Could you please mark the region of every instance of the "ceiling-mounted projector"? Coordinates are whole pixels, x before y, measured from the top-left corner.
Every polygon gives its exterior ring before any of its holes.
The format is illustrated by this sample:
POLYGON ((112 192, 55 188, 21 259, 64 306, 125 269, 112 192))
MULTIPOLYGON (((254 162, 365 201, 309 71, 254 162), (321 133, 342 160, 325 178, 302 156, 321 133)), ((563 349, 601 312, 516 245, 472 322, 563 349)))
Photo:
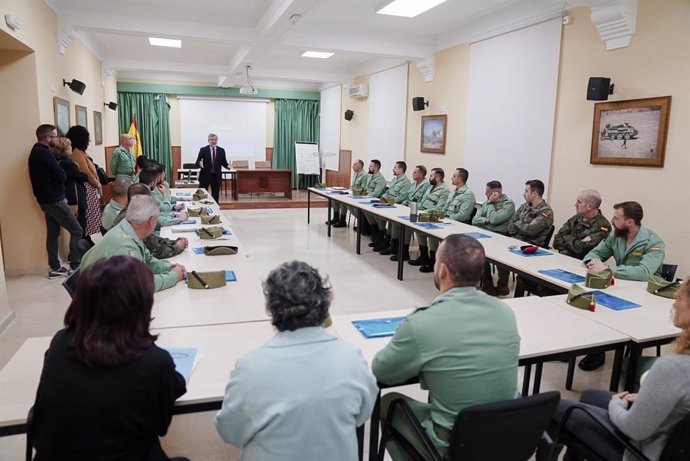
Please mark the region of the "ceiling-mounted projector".
POLYGON ((258 94, 258 90, 257 89, 252 87, 243 86, 239 89, 239 93, 243 95, 254 95, 258 94))
POLYGON ((258 94, 258 90, 254 86, 251 81, 250 77, 251 65, 248 64, 244 66, 245 68, 245 84, 240 87, 239 93, 243 95, 254 95, 258 94))

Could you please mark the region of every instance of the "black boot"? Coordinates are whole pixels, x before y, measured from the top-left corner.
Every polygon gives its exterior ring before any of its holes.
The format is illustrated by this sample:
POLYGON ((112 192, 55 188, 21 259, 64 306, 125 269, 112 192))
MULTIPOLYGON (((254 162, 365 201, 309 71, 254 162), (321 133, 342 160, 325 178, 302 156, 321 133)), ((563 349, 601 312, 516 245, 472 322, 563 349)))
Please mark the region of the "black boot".
POLYGON ((371 226, 366 219, 366 218, 363 217, 362 222, 357 224, 361 227, 361 235, 367 236, 371 235, 371 226))
POLYGON ((339 222, 339 213, 335 213, 334 212, 333 217, 330 221, 326 221, 325 224, 329 224, 333 225, 339 222))
MULTIPOLYGON (((403 245, 403 249, 402 260, 407 262, 410 258, 409 253, 409 244, 403 245)), ((389 259, 392 261, 398 261, 398 245, 395 245, 394 251, 392 255, 389 259)))
POLYGON ((384 236, 380 244, 374 247, 373 246, 373 251, 379 252, 389 247, 391 243, 391 239, 389 235, 384 235, 384 236))
POLYGON ((369 243, 369 247, 374 247, 378 245, 382 242, 384 235, 379 229, 378 225, 374 224, 372 227, 372 231, 371 242, 369 243))
POLYGON ((409 264, 413 266, 421 266, 426 265, 430 262, 429 258, 428 247, 426 246, 421 246, 419 247, 420 251, 420 255, 417 259, 409 261, 409 264))
POLYGON ((333 227, 338 228, 348 227, 347 226, 346 219, 345 215, 340 215, 337 223, 333 224, 333 227))
POLYGON ((399 243, 399 239, 395 238, 397 239, 391 239, 389 245, 385 248, 379 251, 380 255, 388 255, 397 254, 399 243))
POLYGON ((429 263, 424 265, 419 268, 420 272, 425 273, 430 273, 434 271, 435 259, 435 252, 430 250, 429 255, 429 263))

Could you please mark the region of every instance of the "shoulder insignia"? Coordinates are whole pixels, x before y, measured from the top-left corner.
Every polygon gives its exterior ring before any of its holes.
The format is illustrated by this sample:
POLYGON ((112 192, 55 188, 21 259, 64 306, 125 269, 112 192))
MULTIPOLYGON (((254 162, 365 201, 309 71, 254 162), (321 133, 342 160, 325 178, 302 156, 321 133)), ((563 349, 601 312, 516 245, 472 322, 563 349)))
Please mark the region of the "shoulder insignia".
POLYGON ((600 231, 601 230, 605 232, 608 232, 609 230, 608 228, 604 227, 600 227, 600 231))
POLYGON ((549 214, 545 212, 540 213, 546 218, 550 217, 549 216, 549 214))
POLYGON ((657 246, 654 246, 650 248, 650 251, 661 251, 661 248, 657 246))
POLYGON ((638 251, 635 251, 630 254, 633 256, 643 256, 643 253, 638 251))

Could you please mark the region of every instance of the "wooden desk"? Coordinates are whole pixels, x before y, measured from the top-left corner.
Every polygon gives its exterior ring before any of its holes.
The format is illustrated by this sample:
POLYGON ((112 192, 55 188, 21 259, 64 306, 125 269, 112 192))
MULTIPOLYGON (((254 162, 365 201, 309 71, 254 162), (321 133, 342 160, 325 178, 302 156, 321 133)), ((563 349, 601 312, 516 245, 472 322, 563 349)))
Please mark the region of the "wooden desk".
POLYGON ((239 194, 245 194, 267 192, 283 192, 287 198, 292 198, 292 171, 286 169, 270 170, 258 169, 260 170, 240 169, 236 173, 236 180, 237 186, 233 188, 234 199, 237 200, 239 194))

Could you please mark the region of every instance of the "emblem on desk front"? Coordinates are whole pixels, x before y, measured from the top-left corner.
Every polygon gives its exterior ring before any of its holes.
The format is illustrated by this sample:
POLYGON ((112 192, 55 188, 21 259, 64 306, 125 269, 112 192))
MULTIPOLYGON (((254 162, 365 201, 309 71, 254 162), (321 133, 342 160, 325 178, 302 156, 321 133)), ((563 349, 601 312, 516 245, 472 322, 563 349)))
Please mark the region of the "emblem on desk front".
POLYGON ((260 178, 260 182, 259 184, 261 188, 267 188, 268 186, 268 177, 266 176, 261 176, 260 178))

